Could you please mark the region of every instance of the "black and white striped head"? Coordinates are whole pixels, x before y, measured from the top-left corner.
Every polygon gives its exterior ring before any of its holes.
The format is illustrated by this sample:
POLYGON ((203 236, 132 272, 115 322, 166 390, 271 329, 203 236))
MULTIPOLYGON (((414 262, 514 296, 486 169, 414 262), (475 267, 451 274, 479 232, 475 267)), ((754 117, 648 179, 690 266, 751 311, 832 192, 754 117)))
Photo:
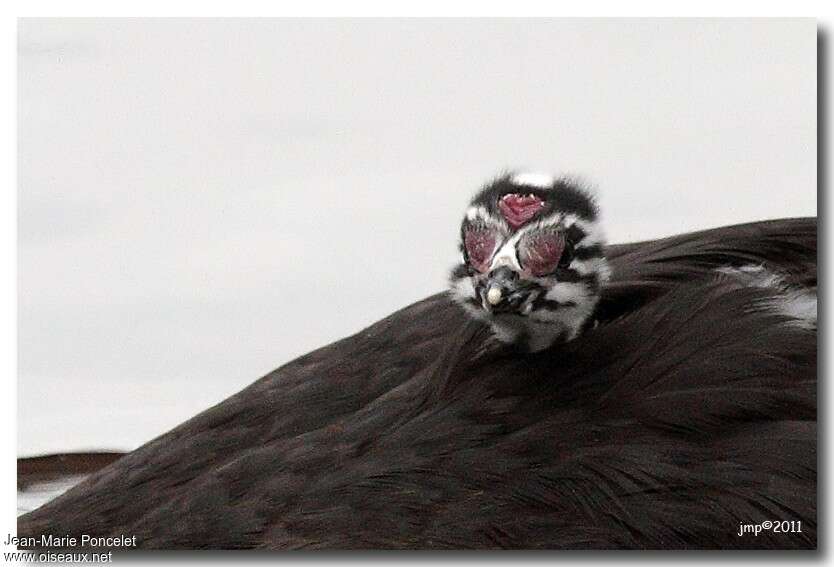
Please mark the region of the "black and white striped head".
POLYGON ((558 342, 575 339, 591 321, 599 299, 601 286, 610 278, 610 270, 604 256, 604 237, 598 221, 598 209, 593 199, 583 188, 568 180, 535 173, 515 173, 502 176, 483 187, 469 205, 461 226, 460 243, 462 262, 451 271, 450 279, 451 295, 475 318, 489 323, 498 339, 535 352, 558 342))

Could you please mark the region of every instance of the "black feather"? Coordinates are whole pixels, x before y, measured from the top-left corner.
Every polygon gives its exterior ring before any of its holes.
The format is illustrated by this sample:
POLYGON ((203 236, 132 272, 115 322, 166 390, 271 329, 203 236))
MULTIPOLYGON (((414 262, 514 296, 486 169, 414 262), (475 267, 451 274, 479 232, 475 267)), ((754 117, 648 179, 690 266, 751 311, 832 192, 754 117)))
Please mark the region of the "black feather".
POLYGON ((481 324, 472 321, 442 293, 395 313, 358 334, 306 355, 265 376, 241 392, 116 461, 55 500, 19 518, 18 535, 57 534, 136 535, 142 548, 421 548, 662 548, 816 548, 816 331, 786 325, 782 314, 749 308, 770 292, 715 275, 715 267, 759 264, 788 275, 792 283, 816 282, 816 220, 795 219, 742 225, 605 249, 614 272, 596 315, 598 325, 579 338, 536 354, 521 354, 495 341, 481 324), (801 521, 802 532, 738 536, 739 523, 801 521))

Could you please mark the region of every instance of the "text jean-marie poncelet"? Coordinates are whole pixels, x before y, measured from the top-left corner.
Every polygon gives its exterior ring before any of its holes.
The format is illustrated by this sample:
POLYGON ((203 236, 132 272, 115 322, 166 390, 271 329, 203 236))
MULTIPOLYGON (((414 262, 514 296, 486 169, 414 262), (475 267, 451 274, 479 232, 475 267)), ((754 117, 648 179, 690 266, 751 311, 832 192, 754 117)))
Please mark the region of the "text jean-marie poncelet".
POLYGON ((43 534, 37 537, 18 537, 8 534, 4 545, 14 545, 18 547, 27 548, 33 547, 42 548, 109 548, 113 547, 122 548, 134 548, 138 545, 136 536, 118 535, 120 536, 99 537, 83 534, 79 537, 66 535, 62 536, 43 534))

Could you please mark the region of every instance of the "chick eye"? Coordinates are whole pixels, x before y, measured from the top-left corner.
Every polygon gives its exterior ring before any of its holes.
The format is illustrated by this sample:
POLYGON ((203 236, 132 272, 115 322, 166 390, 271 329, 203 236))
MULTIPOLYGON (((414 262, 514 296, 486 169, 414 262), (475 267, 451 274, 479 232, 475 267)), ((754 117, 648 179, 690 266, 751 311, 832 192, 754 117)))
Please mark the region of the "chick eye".
POLYGON ((547 232, 545 233, 534 233, 524 237, 520 243, 519 252, 519 258, 523 268, 530 271, 534 276, 539 277, 547 275, 555 271, 558 266, 565 248, 565 236, 559 232, 547 232))
POLYGON ((496 238, 495 234, 487 230, 480 228, 467 228, 464 234, 464 244, 468 259, 473 268, 481 272, 486 272, 489 267, 489 263, 495 249, 496 242, 496 238))

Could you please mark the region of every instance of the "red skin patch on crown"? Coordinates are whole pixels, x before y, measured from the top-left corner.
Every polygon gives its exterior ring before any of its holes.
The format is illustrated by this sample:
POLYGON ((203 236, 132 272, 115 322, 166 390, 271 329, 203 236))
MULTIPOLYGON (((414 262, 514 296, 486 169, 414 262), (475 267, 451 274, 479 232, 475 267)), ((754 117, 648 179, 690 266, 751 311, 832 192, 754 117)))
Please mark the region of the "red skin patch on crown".
POLYGON ((498 206, 501 214, 507 222, 513 229, 517 229, 525 224, 538 215, 545 206, 545 202, 540 198, 534 195, 506 194, 499 201, 498 206))

